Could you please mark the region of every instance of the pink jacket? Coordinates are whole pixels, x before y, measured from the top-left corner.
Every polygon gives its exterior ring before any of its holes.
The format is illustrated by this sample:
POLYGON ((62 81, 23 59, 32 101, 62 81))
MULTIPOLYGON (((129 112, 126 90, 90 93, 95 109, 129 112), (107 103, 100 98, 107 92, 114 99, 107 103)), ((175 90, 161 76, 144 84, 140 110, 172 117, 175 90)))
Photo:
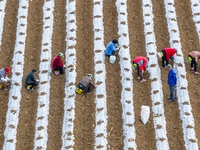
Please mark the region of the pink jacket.
POLYGON ((143 71, 142 70, 146 71, 148 60, 146 57, 142 56, 139 56, 133 59, 133 63, 137 63, 139 67, 139 71, 143 71))

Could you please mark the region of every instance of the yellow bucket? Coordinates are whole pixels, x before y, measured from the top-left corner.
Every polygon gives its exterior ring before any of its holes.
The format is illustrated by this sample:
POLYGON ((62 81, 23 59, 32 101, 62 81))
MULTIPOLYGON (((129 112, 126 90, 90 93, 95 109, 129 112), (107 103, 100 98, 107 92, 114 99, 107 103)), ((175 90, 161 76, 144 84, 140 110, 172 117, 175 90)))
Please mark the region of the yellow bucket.
POLYGON ((75 91, 76 91, 77 94, 81 94, 83 91, 84 90, 80 89, 77 87, 75 91))
POLYGON ((2 84, 0 82, 0 88, 2 88, 2 84))
POLYGON ((188 56, 186 59, 186 61, 190 64, 192 62, 192 58, 188 56))

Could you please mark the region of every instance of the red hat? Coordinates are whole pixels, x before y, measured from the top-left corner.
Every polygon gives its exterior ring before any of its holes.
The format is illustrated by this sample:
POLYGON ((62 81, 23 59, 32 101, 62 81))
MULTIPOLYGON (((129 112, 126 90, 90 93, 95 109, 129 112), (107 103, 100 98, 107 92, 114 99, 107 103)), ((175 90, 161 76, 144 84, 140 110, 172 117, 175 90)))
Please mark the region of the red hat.
POLYGON ((10 68, 8 67, 6 67, 5 70, 9 75, 10 73, 10 68))

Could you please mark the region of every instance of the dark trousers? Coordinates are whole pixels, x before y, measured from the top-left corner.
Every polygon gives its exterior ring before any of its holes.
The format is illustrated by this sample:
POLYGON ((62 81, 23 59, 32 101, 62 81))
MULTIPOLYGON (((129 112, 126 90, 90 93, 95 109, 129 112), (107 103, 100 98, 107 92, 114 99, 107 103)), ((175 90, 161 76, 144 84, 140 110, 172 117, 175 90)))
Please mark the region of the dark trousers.
POLYGON ((86 86, 88 87, 86 87, 79 83, 78 86, 79 88, 83 90, 88 92, 92 92, 92 88, 94 86, 90 83, 86 86))
POLYGON ((162 62, 162 66, 164 67, 168 65, 168 60, 166 60, 166 53, 163 49, 161 52, 163 53, 162 62))
POLYGON ((89 83, 86 88, 85 90, 88 92, 92 92, 92 87, 94 86, 90 83, 89 83))
POLYGON ((64 74, 63 67, 61 66, 59 66, 54 69, 60 71, 60 74, 64 74))
POLYGON ((30 83, 26 85, 31 85, 30 89, 31 89, 37 85, 39 83, 36 82, 32 82, 34 83, 30 83))
POLYGON ((138 72, 138 77, 140 77, 140 80, 143 80, 143 76, 142 71, 139 70, 139 66, 138 65, 137 74, 138 72))
POLYGON ((194 68, 195 73, 197 70, 197 63, 195 59, 196 58, 191 57, 193 56, 187 55, 192 59, 191 64, 191 68, 194 68))
MULTIPOLYGON (((116 55, 114 54, 117 52, 113 51, 112 51, 112 55, 116 55)), ((110 57, 111 55, 108 55, 105 53, 106 56, 110 57)))
POLYGON ((78 88, 84 91, 86 87, 79 83, 78 86, 78 88))

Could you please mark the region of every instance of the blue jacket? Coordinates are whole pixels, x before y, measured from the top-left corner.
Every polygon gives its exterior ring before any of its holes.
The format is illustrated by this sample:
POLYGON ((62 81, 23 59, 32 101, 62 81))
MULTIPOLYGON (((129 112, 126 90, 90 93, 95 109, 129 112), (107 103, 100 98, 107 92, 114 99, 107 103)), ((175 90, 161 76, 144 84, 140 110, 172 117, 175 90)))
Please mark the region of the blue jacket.
POLYGON ((175 71, 172 69, 171 69, 168 74, 168 83, 171 87, 172 86, 176 85, 177 81, 177 79, 175 71))
POLYGON ((107 55, 111 56, 113 51, 116 51, 117 49, 117 44, 116 44, 111 41, 106 47, 106 53, 105 51, 106 55, 107 55))

